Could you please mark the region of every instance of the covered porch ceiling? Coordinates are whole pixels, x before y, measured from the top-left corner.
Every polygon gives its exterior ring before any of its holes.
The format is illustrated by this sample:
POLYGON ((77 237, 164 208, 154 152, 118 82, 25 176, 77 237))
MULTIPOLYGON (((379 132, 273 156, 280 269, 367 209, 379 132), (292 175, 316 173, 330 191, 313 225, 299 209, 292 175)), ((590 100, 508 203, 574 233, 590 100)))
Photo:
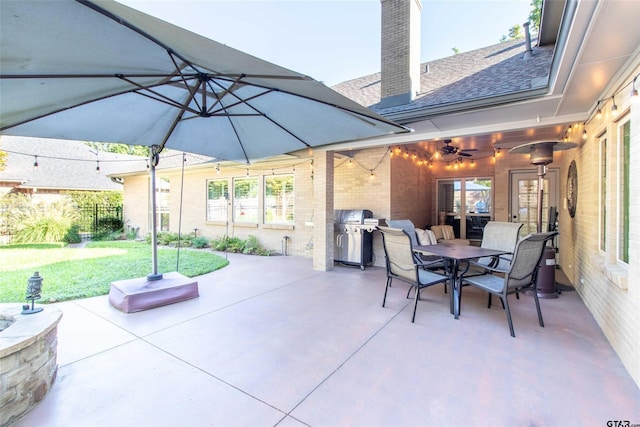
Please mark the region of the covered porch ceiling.
POLYGON ((398 113, 387 117, 412 128, 414 133, 336 145, 331 149, 344 150, 385 145, 399 145, 428 156, 444 145, 444 139, 451 139, 451 144, 461 150, 472 150, 470 159, 483 157, 497 149, 508 149, 524 143, 542 140, 560 140, 566 135, 573 142, 580 142, 584 124, 594 112, 599 100, 608 99, 625 85, 613 86, 613 82, 621 75, 628 74, 638 65, 640 46, 640 9, 635 1, 613 1, 601 2, 568 0, 560 21, 553 24, 553 14, 558 15, 558 5, 566 2, 550 2, 545 8, 541 33, 544 40, 550 38, 545 33, 545 19, 559 28, 548 89, 545 93, 525 99, 503 99, 493 104, 454 106, 445 111, 414 111, 398 113), (576 131, 566 132, 571 124, 576 131))

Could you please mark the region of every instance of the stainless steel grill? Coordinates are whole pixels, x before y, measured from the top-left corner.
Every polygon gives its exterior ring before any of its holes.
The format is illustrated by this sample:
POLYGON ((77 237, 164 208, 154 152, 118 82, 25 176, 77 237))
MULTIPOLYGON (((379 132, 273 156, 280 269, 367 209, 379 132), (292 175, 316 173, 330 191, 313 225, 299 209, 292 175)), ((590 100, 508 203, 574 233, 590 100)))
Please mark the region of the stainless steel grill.
POLYGON ((352 265, 359 265, 362 271, 366 264, 373 263, 372 236, 372 232, 375 226, 371 224, 365 224, 365 218, 372 218, 372 212, 369 210, 334 210, 334 261, 352 265))

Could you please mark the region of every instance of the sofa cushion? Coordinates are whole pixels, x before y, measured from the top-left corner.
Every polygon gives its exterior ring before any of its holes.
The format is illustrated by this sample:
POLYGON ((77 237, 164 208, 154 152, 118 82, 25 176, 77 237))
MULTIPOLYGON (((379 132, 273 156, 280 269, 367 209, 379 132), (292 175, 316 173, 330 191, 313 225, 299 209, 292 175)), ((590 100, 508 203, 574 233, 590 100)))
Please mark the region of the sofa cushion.
POLYGON ((442 232, 443 230, 443 238, 446 240, 452 240, 456 238, 454 232, 453 227, 449 226, 447 227, 443 227, 442 232))

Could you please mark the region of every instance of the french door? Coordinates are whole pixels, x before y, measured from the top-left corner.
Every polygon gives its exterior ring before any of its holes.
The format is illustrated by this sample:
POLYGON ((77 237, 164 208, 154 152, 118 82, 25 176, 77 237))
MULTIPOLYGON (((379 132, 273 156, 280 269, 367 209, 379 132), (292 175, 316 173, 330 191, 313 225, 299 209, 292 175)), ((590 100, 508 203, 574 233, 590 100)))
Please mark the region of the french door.
MULTIPOLYGON (((524 170, 510 172, 511 180, 511 222, 523 223, 520 233, 520 237, 537 231, 537 224, 538 216, 537 212, 538 200, 538 176, 536 170, 524 170)), ((544 177, 543 188, 542 231, 544 232, 548 230, 550 207, 555 207, 555 213, 559 211, 558 203, 560 199, 559 194, 559 181, 558 177, 559 173, 558 169, 548 169, 544 177)))

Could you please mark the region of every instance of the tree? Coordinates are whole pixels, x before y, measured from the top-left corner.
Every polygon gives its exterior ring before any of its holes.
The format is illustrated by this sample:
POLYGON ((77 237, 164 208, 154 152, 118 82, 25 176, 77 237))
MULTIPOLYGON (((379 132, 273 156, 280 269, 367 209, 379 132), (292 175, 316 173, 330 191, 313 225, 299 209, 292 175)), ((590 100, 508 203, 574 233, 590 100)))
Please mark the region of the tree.
POLYGON ((460 52, 459 48, 455 47, 453 47, 452 50, 453 51, 455 55, 459 54, 460 52))
POLYGON ((502 42, 519 39, 524 38, 524 35, 522 27, 518 24, 515 25, 509 29, 509 35, 507 36, 503 35, 501 39, 500 38, 500 42, 502 42))
MULTIPOLYGON (((529 14, 528 19, 530 24, 530 28, 535 32, 539 31, 541 16, 542 0, 531 0, 530 5, 532 8, 529 14)), ((517 39, 524 38, 524 34, 521 25, 517 24, 509 29, 509 36, 503 35, 500 39, 500 43, 504 42, 517 39)))
POLYGON ((149 157, 150 154, 149 147, 145 146, 138 146, 130 145, 119 143, 111 143, 89 142, 85 142, 85 144, 100 151, 115 153, 120 154, 137 155, 135 156, 149 157))
POLYGON ((528 18, 533 31, 538 32, 539 30, 541 20, 541 16, 542 0, 532 0, 531 4, 532 8, 528 18))

